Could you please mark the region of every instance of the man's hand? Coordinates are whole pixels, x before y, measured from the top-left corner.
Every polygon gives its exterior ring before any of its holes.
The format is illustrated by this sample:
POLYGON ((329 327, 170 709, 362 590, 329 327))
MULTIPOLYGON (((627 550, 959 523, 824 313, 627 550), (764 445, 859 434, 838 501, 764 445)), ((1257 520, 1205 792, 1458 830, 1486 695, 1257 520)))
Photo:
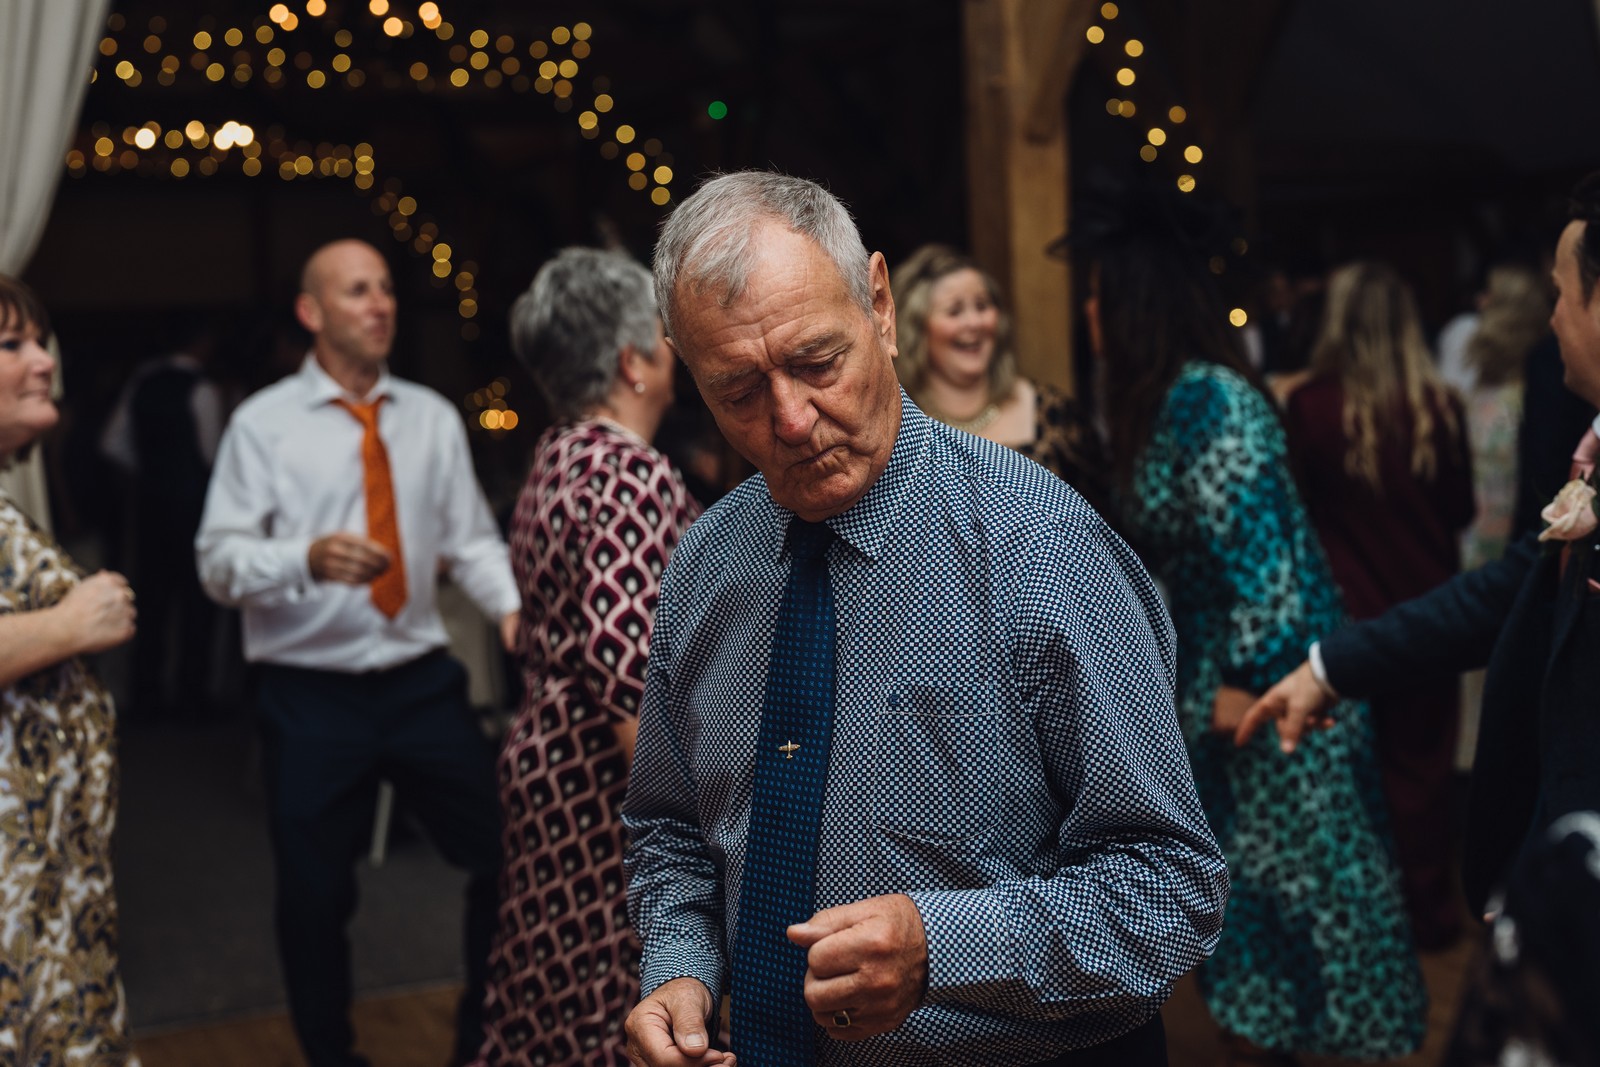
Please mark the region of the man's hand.
POLYGON ((714 1065, 737 1067, 734 1055, 710 1049, 707 1025, 713 1006, 709 990, 697 979, 685 977, 666 982, 636 1006, 625 1021, 627 1058, 634 1067, 710 1067, 714 1065))
POLYGON ((518 654, 523 651, 521 638, 520 617, 520 611, 514 611, 504 616, 500 621, 499 626, 500 639, 505 652, 512 654, 518 654))
POLYGON ((1278 682, 1246 712, 1235 733, 1235 744, 1242 747, 1262 723, 1269 718, 1275 719, 1283 753, 1291 753, 1307 729, 1331 727, 1333 720, 1328 714, 1335 702, 1317 681, 1307 660, 1278 682))
POLYGON ((96 653, 122 644, 134 636, 136 615, 133 592, 124 576, 113 572, 100 571, 78 583, 54 606, 80 653, 96 653))
POLYGON ((787 928, 790 940, 808 950, 804 995, 816 1021, 836 1040, 860 1040, 896 1029, 923 1000, 928 975, 926 935, 920 914, 910 897, 893 893, 817 912, 807 921, 787 928))
POLYGON ((318 539, 311 544, 308 554, 309 569, 316 580, 358 585, 369 583, 390 566, 390 553, 380 544, 362 536, 347 532, 337 532, 318 539))

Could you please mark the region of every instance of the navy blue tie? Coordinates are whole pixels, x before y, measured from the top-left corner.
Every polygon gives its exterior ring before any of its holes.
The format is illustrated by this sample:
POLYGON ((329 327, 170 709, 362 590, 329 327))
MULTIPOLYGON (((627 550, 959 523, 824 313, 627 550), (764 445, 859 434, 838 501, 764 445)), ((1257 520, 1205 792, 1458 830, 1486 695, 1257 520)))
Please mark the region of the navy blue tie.
POLYGON ((828 766, 835 701, 835 613, 825 552, 835 536, 827 526, 794 518, 787 529, 791 568, 779 611, 771 651, 757 745, 751 810, 740 890, 732 968, 731 1011, 733 1050, 742 1063, 762 1067, 810 1067, 816 1063, 814 1022, 802 996, 807 953, 787 939, 785 929, 813 915, 818 835, 828 766))

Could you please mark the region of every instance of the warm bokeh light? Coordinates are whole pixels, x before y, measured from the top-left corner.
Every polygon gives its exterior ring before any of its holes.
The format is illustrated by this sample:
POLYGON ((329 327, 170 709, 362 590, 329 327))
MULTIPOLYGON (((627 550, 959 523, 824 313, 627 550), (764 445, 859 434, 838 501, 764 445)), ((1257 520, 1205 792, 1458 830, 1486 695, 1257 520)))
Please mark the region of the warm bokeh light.
POLYGON ((269 8, 268 17, 273 23, 281 24, 285 21, 289 14, 289 10, 286 4, 282 3, 275 3, 269 8))
POLYGON ((1103 4, 1100 10, 1101 16, 1107 20, 1114 20, 1119 15, 1119 9, 1116 3, 1108 2, 1103 4))
POLYGON ((673 173, 670 167, 663 165, 654 169, 653 176, 657 184, 664 185, 669 184, 673 177, 673 173))
POLYGON ((595 129, 598 124, 598 115, 592 111, 583 111, 578 118, 578 123, 581 128, 585 130, 590 130, 595 129))
POLYGON ((369 10, 372 15, 376 17, 381 17, 387 14, 390 8, 389 0, 369 0, 369 10))
POLYGON ((1153 127, 1148 131, 1147 136, 1149 143, 1156 146, 1160 146, 1164 144, 1167 138, 1165 131, 1158 127, 1153 127))
POLYGON ((1187 193, 1193 191, 1196 186, 1196 181, 1194 177, 1187 174, 1179 176, 1177 180, 1177 186, 1181 192, 1187 193))
POLYGON ((626 158, 625 162, 628 168, 633 171, 641 171, 646 163, 646 158, 641 152, 632 152, 626 158))
POLYGON ((602 93, 596 96, 594 104, 594 110, 600 113, 606 113, 612 110, 614 103, 613 99, 609 94, 602 93))
POLYGON ((312 17, 319 18, 326 14, 327 10, 327 5, 325 0, 307 0, 305 5, 307 14, 312 17))
POLYGON ((1229 311, 1228 319, 1231 324, 1236 327, 1244 327, 1248 322, 1248 316, 1245 310, 1241 308, 1235 307, 1229 311))
POLYGON ((1136 74, 1131 68, 1123 67, 1116 72, 1116 79, 1119 84, 1125 87, 1133 85, 1136 79, 1136 74))
POLYGON ((1182 106, 1173 106, 1168 113, 1170 121, 1176 124, 1180 124, 1187 120, 1187 112, 1182 106))
POLYGON ((1203 152, 1199 146, 1191 145, 1184 149, 1184 159, 1191 164, 1197 164, 1201 162, 1203 158, 1203 152))
POLYGON ((618 143, 624 145, 632 143, 636 136, 636 133, 633 127, 627 124, 618 127, 615 138, 618 143))
POLYGON ((391 16, 384 21, 382 27, 383 31, 387 36, 394 37, 399 37, 404 29, 404 22, 399 18, 395 16, 391 16))
POLYGON ((1154 162, 1158 156, 1157 150, 1153 145, 1146 144, 1140 148, 1139 152, 1140 158, 1146 162, 1154 162))
POLYGON ((147 150, 153 147, 157 140, 156 132, 148 128, 144 128, 137 131, 134 136, 134 144, 141 149, 147 150))
POLYGON ((1090 44, 1098 44, 1103 42, 1105 38, 1105 30, 1101 27, 1096 25, 1092 25, 1086 29, 1086 37, 1090 44))
POLYGON ((1136 115, 1137 109, 1133 100, 1122 100, 1119 107, 1119 112, 1122 117, 1131 118, 1136 115))
POLYGON ((1126 54, 1130 57, 1138 57, 1142 55, 1144 51, 1144 46, 1140 40, 1136 39, 1131 39, 1126 42, 1124 46, 1126 54))

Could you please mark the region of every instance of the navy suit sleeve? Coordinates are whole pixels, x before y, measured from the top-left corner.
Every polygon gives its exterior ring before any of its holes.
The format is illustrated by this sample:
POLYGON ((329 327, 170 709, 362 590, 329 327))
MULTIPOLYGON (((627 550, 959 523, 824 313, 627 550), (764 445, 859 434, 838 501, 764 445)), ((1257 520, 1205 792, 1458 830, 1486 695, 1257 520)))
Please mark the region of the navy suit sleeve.
POLYGON ((1515 541, 1500 560, 1460 575, 1424 595, 1397 605, 1380 616, 1344 627, 1321 640, 1321 654, 1329 682, 1342 696, 1362 698, 1400 688, 1406 679, 1424 675, 1455 674, 1485 666, 1519 592, 1538 559, 1542 547, 1533 534, 1515 541))

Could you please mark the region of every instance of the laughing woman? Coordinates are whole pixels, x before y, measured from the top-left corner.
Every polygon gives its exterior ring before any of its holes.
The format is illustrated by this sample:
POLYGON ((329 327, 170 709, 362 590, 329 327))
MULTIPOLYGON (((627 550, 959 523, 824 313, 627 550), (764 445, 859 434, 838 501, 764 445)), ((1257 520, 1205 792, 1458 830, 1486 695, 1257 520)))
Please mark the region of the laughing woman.
MULTIPOLYGON (((98 1067, 137 1066, 126 1024, 126 1011, 117 966, 116 910, 111 873, 110 842, 117 808, 113 702, 80 657, 127 642, 134 633, 133 593, 122 576, 104 572, 87 576, 0 491, 0 851, 0 1062, 8 1064, 92 1064, 98 1067)), ((60 417, 49 395, 54 361, 41 345, 48 340, 48 320, 35 295, 21 283, 0 274, 0 466, 9 465, 60 417)))
POLYGON ((948 425, 1007 446, 1036 461, 1073 486, 1098 509, 1102 504, 1106 468, 1096 435, 1079 406, 1062 391, 1019 375, 1011 346, 1010 325, 995 281, 968 257, 946 246, 933 244, 920 247, 894 271, 891 282, 896 303, 899 353, 895 364, 903 386, 921 409, 948 425))

